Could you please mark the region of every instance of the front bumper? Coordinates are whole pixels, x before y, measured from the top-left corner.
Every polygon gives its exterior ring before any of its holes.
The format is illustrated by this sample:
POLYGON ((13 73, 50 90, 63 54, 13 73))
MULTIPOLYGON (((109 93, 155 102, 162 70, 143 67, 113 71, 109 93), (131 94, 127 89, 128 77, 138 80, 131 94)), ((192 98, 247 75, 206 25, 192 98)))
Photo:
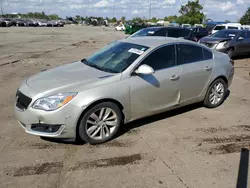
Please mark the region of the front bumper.
MULTIPOLYGON (((76 131, 77 123, 82 111, 82 109, 77 106, 73 104, 69 103, 62 107, 54 111, 46 111, 34 109, 31 106, 34 101, 34 98, 29 106, 24 110, 18 108, 16 103, 14 109, 15 115, 18 121, 21 126, 27 133, 39 136, 46 137, 57 138, 72 139, 76 139, 76 131)), ((31 93, 28 89, 25 94, 31 93)), ((27 89, 27 85, 25 88, 27 89)))
POLYGON ((65 138, 69 139, 77 137, 76 136, 76 122, 72 116, 70 115, 66 115, 58 110, 54 112, 48 112, 29 108, 23 111, 19 109, 15 106, 15 109, 14 109, 16 117, 18 121, 21 126, 27 133, 39 136, 57 138, 65 138))

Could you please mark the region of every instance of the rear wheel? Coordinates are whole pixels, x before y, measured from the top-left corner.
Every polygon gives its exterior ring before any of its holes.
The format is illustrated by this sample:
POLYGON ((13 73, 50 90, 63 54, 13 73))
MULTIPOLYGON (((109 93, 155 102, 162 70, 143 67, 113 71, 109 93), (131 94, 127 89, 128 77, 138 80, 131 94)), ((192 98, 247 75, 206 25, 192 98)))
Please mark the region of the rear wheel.
POLYGON ((223 102, 224 101, 227 89, 227 86, 224 80, 220 78, 219 78, 212 83, 208 89, 207 93, 204 100, 204 105, 209 108, 215 108, 221 105, 223 102))
POLYGON ((91 144, 100 144, 108 141, 114 137, 117 133, 120 127, 122 120, 122 113, 120 109, 115 103, 109 102, 104 102, 94 106, 87 111, 82 118, 80 122, 79 129, 79 137, 86 142, 90 143, 91 144))

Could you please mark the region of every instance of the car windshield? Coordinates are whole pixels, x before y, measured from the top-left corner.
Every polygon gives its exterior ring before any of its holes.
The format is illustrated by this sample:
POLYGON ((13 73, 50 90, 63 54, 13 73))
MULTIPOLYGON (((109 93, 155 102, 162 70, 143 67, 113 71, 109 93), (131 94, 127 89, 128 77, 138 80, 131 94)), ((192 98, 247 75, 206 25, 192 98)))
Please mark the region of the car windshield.
POLYGON ((177 38, 182 37, 187 37, 189 36, 191 31, 187 29, 171 29, 167 30, 166 36, 171 37, 177 38))
POLYGON ((113 42, 96 53, 89 58, 81 61, 87 65, 106 72, 116 73, 120 73, 122 72, 128 67, 141 55, 150 47, 148 47, 140 45, 122 42, 113 42))
POLYGON ((233 39, 238 33, 237 29, 236 31, 224 30, 222 30, 215 33, 216 34, 211 35, 211 37, 224 38, 232 38, 233 39))
POLYGON ((159 30, 159 28, 149 28, 145 29, 142 29, 138 31, 129 37, 136 37, 149 36, 153 35, 155 32, 159 30))

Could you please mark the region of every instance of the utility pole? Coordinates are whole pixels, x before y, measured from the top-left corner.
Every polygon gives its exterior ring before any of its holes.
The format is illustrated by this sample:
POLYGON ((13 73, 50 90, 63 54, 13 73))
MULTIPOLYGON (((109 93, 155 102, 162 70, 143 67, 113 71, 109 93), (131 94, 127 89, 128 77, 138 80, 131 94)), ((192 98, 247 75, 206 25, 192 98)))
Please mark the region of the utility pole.
POLYGON ((115 2, 113 2, 113 18, 115 14, 115 2))
POLYGON ((1 2, 1 14, 3 18, 3 14, 5 14, 3 12, 2 1, 1 2))
POLYGON ((150 0, 149 9, 149 21, 151 18, 151 0, 150 0))

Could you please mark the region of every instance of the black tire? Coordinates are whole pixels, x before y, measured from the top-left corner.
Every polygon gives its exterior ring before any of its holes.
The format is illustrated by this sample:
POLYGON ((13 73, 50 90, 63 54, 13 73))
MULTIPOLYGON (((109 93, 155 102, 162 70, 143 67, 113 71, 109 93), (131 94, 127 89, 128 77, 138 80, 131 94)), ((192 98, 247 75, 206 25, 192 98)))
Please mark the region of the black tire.
POLYGON ((78 134, 80 139, 92 145, 99 144, 106 142, 114 138, 117 133, 118 132, 122 122, 122 113, 120 109, 115 103, 111 102, 103 102, 94 106, 87 110, 80 121, 79 127, 78 130, 78 134), (117 123, 114 130, 113 131, 110 135, 103 139, 94 139, 88 136, 87 131, 87 121, 92 113, 102 108, 108 108, 112 109, 115 113, 117 117, 117 123))
POLYGON ((233 54, 234 50, 233 48, 229 48, 227 51, 228 56, 231 58, 233 58, 233 54))
POLYGON ((223 79, 219 78, 215 80, 209 87, 206 94, 205 98, 203 102, 204 106, 208 108, 215 108, 219 106, 224 102, 228 87, 227 89, 227 85, 223 79), (220 83, 222 84, 224 88, 224 92, 222 98, 219 102, 220 103, 214 104, 212 104, 209 99, 209 97, 212 91, 213 87, 217 84, 220 83))

